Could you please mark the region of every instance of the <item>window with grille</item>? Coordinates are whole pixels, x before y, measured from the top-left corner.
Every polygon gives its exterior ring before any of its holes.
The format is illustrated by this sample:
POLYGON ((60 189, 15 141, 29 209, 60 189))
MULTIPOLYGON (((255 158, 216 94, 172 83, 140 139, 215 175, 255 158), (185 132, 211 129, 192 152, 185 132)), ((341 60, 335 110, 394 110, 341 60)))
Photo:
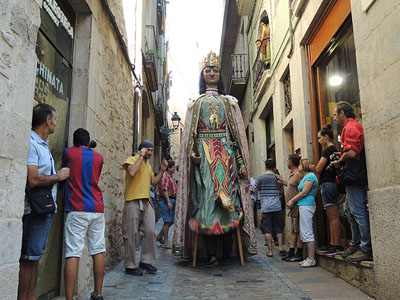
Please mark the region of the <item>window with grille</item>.
POLYGON ((292 109, 292 104, 291 87, 290 76, 290 72, 287 72, 287 73, 283 80, 284 92, 285 110, 285 116, 288 116, 292 109))

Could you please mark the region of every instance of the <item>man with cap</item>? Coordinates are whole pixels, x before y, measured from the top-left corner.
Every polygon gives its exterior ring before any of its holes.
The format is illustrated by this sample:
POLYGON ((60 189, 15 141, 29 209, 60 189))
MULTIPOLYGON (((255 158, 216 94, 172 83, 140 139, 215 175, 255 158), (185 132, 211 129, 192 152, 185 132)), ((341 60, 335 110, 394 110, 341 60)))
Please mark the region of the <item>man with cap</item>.
POLYGON ((143 276, 143 269, 150 274, 155 274, 157 270, 154 266, 155 260, 156 244, 155 215, 153 205, 150 199, 150 185, 156 186, 160 181, 164 172, 168 166, 167 160, 163 160, 160 170, 155 177, 152 168, 148 162, 152 154, 154 146, 152 142, 148 140, 144 140, 139 146, 139 153, 134 156, 128 157, 122 166, 126 172, 125 183, 125 200, 123 214, 122 227, 123 238, 125 253, 125 273, 130 275, 143 276), (141 256, 139 265, 137 265, 136 258, 136 250, 138 239, 138 232, 142 239, 142 245, 141 256))

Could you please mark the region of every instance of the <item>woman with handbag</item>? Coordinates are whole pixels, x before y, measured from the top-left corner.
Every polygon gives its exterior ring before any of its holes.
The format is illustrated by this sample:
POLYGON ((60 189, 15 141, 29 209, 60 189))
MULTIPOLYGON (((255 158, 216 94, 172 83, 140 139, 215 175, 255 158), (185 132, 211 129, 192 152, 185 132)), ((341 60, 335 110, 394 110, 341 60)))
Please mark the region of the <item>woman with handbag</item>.
POLYGON ((172 176, 176 169, 175 162, 172 160, 168 160, 168 167, 166 172, 164 172, 161 182, 157 189, 157 193, 159 197, 159 203, 163 220, 164 222, 163 227, 159 233, 157 237, 157 241, 161 244, 163 248, 167 249, 171 249, 168 236, 170 227, 173 225, 175 218, 175 202, 177 191, 177 185, 174 178, 172 176))
POLYGON ((338 152, 336 147, 333 142, 333 132, 329 123, 318 132, 318 141, 324 149, 315 170, 320 176, 320 189, 324 208, 328 218, 330 234, 330 244, 319 249, 318 250, 328 256, 333 256, 344 251, 343 246, 341 246, 341 224, 339 216, 338 198, 339 194, 336 179, 336 168, 331 163, 331 156, 338 152))

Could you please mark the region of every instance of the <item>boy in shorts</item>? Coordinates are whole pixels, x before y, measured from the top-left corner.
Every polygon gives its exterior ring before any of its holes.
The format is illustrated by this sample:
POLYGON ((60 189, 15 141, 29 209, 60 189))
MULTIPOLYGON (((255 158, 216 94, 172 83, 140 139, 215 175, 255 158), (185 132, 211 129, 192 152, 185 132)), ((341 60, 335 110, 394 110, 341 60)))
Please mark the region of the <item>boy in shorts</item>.
POLYGON ((78 269, 79 259, 82 253, 85 243, 86 236, 88 241, 88 251, 93 259, 94 283, 94 290, 90 298, 92 300, 103 300, 101 293, 104 276, 105 263, 104 259, 105 247, 104 233, 105 231, 104 208, 102 193, 98 185, 103 163, 103 156, 89 148, 95 146, 90 143, 90 136, 88 131, 80 127, 74 132, 73 139, 74 146, 65 150, 63 160, 65 165, 69 165, 71 171, 71 175, 68 181, 67 199, 65 209, 67 213, 65 225, 65 239, 66 251, 65 256, 66 260, 64 276, 66 300, 72 300, 78 269))

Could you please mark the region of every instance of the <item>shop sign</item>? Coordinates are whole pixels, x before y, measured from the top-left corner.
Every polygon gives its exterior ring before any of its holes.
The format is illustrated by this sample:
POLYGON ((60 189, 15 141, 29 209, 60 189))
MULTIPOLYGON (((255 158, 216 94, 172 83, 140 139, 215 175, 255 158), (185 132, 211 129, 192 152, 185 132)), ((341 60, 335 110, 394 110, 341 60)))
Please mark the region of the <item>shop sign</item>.
POLYGON ((43 7, 44 9, 48 14, 54 23, 57 27, 61 26, 64 27, 68 34, 73 38, 73 28, 72 26, 63 12, 56 2, 56 0, 44 0, 43 3, 43 7))
POLYGON ((54 89, 63 99, 64 93, 64 85, 62 81, 42 62, 38 59, 37 66, 36 76, 35 89, 35 94, 39 97, 41 102, 46 102, 48 95, 49 90, 49 86, 53 87, 53 91, 54 89))

